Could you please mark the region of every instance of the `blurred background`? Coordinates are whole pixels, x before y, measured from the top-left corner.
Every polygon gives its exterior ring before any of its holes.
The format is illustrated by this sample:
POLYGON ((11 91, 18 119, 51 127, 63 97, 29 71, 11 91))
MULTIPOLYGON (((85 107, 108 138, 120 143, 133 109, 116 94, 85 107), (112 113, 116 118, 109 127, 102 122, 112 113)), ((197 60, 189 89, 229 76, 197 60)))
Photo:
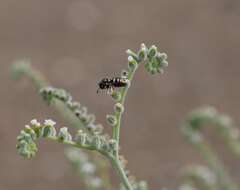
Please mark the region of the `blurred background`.
MULTIPOLYGON (((137 50, 143 41, 148 45, 155 44, 160 50, 168 54, 169 66, 164 75, 150 76, 143 68, 139 69, 128 95, 121 136, 122 152, 129 161, 128 168, 140 179, 146 179, 150 185, 150 189, 160 189, 164 187, 175 190, 180 182, 179 175, 181 169, 188 164, 204 163, 199 154, 186 143, 180 132, 179 127, 185 115, 194 108, 208 104, 215 106, 220 110, 230 115, 239 123, 240 102, 239 75, 240 66, 238 62, 240 51, 240 0, 203 0, 199 1, 187 0, 134 0, 130 1, 84 0, 43 0, 39 1, 27 0, 0 0, 0 105, 0 190, 29 189, 67 189, 76 190, 81 187, 81 182, 72 170, 63 153, 63 146, 49 142, 40 142, 39 151, 36 158, 28 161, 17 155, 15 147, 16 137, 21 129, 33 118, 43 119, 50 118, 57 120, 60 125, 66 124, 54 110, 45 105, 39 97, 32 83, 26 78, 17 82, 12 80, 10 74, 10 67, 13 62, 20 59, 29 59, 35 68, 39 69, 55 87, 63 87, 72 93, 73 97, 84 105, 88 106, 90 112, 96 113, 97 120, 106 126, 106 130, 111 132, 105 121, 105 115, 112 112, 113 103, 110 97, 103 94, 96 94, 96 83, 103 77, 118 76, 121 70, 127 67, 125 49, 137 50)), ((235 179, 240 180, 240 163, 226 151, 223 142, 210 133, 209 138, 220 154, 235 179)), ((117 178, 113 175, 116 182, 117 178)))

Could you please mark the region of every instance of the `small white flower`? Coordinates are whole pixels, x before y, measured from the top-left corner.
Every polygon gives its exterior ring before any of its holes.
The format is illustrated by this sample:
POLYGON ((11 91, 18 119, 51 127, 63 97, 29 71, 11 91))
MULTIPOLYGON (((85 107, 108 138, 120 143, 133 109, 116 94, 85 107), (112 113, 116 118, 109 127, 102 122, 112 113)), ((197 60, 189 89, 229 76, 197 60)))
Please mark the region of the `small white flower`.
POLYGON ((78 149, 72 148, 70 150, 70 148, 65 151, 65 152, 69 160, 74 161, 79 161, 79 159, 82 164, 82 162, 86 162, 88 161, 88 157, 86 153, 85 154, 82 150, 78 149))
POLYGON ((53 126, 57 123, 53 121, 54 120, 48 119, 44 121, 44 125, 47 126, 53 126))
POLYGON ((34 119, 30 121, 31 125, 36 126, 40 127, 38 126, 42 125, 35 119, 34 119))
POLYGON ((126 52, 127 54, 131 54, 133 52, 129 49, 127 49, 126 52))
POLYGON ((141 49, 146 49, 146 45, 143 43, 140 45, 141 49))
POLYGON ((114 139, 110 139, 109 142, 111 144, 116 144, 118 142, 114 139))
POLYGON ((128 61, 130 62, 134 61, 134 59, 131 55, 129 56, 128 57, 128 61))
POLYGON ((89 181, 89 182, 91 185, 92 186, 96 188, 100 188, 102 185, 102 180, 98 177, 93 177, 95 178, 91 178, 89 181))
POLYGON ((25 125, 26 130, 27 129, 31 129, 32 128, 28 125, 25 125))
POLYGON ((82 172, 89 174, 93 174, 96 170, 96 169, 95 165, 91 164, 93 163, 87 162, 85 163, 84 163, 81 169, 82 172))

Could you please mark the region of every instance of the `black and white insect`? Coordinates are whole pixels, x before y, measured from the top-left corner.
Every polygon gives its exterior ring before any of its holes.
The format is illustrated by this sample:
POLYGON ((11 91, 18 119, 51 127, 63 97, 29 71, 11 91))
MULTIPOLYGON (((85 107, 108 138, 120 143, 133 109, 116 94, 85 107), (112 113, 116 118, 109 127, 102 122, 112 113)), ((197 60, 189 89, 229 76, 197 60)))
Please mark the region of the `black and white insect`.
POLYGON ((97 92, 98 94, 99 90, 104 90, 106 89, 108 94, 111 94, 115 88, 127 87, 126 86, 128 85, 129 81, 126 77, 116 77, 112 78, 104 78, 100 81, 98 83, 98 87, 97 92))

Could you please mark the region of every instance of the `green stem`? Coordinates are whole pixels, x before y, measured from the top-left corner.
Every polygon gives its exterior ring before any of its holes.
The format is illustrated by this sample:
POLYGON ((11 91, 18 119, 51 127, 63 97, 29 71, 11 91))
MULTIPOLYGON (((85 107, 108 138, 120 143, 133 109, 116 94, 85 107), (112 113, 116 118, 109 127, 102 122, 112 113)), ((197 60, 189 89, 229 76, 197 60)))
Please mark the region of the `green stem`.
MULTIPOLYGON (((96 151, 96 148, 90 145, 83 145, 76 143, 73 141, 59 141, 58 137, 47 137, 46 139, 52 140, 57 142, 61 142, 60 143, 68 145, 79 148, 93 151, 96 151)), ((97 152, 99 152, 98 150, 97 152)))
MULTIPOLYGON (((113 129, 113 137, 117 142, 117 148, 118 148, 120 140, 120 134, 121 122, 122 114, 124 114, 119 112, 117 113, 116 114, 117 123, 116 125, 113 129)), ((120 95, 121 97, 119 101, 117 102, 124 106, 126 95, 128 91, 129 87, 129 85, 125 87, 121 90, 120 95)), ((128 77, 128 78, 130 85, 133 78, 135 72, 137 68, 136 66, 136 68, 129 72, 128 77)), ((118 159, 118 152, 117 150, 117 155, 116 155, 118 159)))
POLYGON ((133 190, 133 189, 129 181, 127 176, 126 175, 124 170, 119 160, 117 160, 119 159, 113 156, 108 156, 108 158, 109 158, 111 162, 113 167, 114 167, 118 174, 120 178, 126 189, 127 190, 133 190))
MULTIPOLYGON (((62 117, 68 121, 71 125, 78 129, 78 128, 85 129, 83 123, 75 117, 75 116, 66 106, 66 105, 57 99, 53 99, 53 105, 54 107, 62 117)), ((50 85, 50 84, 46 79, 43 74, 30 65, 23 73, 24 74, 31 80, 38 91, 42 88, 50 85)), ((111 184, 109 181, 109 172, 104 173, 107 170, 107 166, 105 160, 101 159, 100 161, 98 158, 98 162, 102 162, 105 166, 98 170, 102 171, 100 172, 105 174, 104 181, 105 184, 106 182, 106 190, 110 190, 111 188, 111 184)), ((82 146, 73 142, 61 142, 64 144, 70 145, 74 146, 78 148, 82 148, 88 150, 96 152, 93 147, 87 146, 82 146)), ((96 160, 97 159, 93 160, 93 161, 96 166, 99 167, 96 160)), ((55 137, 51 137, 50 140, 58 141, 55 137)), ((94 154, 89 154, 91 158, 92 156, 93 158, 94 154)), ((102 155, 106 154, 101 152, 102 155)))
MULTIPOLYGON (((124 185, 126 189, 127 190, 132 190, 132 187, 120 162, 119 159, 112 155, 105 152, 97 151, 105 156, 110 160, 112 165, 116 170, 124 185)), ((60 141, 61 143, 72 146, 79 148, 86 149, 92 151, 96 151, 96 150, 93 146, 85 145, 78 144, 72 141, 60 141)), ((48 137, 46 138, 54 141, 59 142, 59 139, 56 137, 48 137)))

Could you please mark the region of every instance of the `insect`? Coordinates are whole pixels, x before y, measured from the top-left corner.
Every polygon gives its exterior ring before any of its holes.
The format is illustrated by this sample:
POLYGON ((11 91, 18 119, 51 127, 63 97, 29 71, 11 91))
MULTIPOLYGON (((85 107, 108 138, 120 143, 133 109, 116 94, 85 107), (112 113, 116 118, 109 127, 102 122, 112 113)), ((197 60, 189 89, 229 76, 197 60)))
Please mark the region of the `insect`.
POLYGON ((107 93, 110 94, 113 92, 114 88, 126 87, 128 84, 128 79, 125 77, 115 77, 113 78, 104 78, 99 82, 98 83, 98 87, 97 92, 98 94, 99 90, 102 90, 107 89, 107 93))

